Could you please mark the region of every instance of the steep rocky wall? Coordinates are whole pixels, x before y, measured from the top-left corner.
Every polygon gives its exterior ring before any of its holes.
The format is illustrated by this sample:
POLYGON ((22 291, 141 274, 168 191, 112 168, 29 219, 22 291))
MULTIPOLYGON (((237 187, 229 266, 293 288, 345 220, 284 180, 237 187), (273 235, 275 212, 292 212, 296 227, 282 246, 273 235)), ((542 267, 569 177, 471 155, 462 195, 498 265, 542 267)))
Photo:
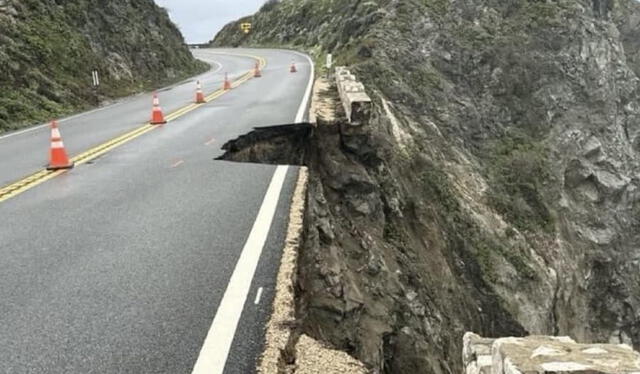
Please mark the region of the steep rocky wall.
POLYGON ((376 1, 286 0, 250 18, 255 32, 245 37, 233 23, 214 39, 214 45, 278 45, 308 49, 319 61, 330 51, 339 64, 348 64, 365 84, 374 104, 371 122, 361 128, 318 127, 315 144, 306 152, 310 170, 307 241, 300 258, 299 307, 304 333, 346 351, 381 372, 443 373, 462 372, 460 341, 465 330, 475 330, 486 336, 537 334, 566 334, 580 341, 611 341, 640 346, 640 273, 638 189, 639 136, 637 22, 640 10, 632 0, 560 0, 556 1, 494 0, 380 0, 376 1))
POLYGON ((625 51, 627 62, 637 75, 640 75, 640 12, 638 12, 638 8, 640 8, 640 3, 632 1, 630 2, 622 2, 618 3, 618 8, 614 16, 616 23, 621 34, 621 38, 625 51))
POLYGON ((94 105, 96 100, 91 84, 91 70, 96 69, 100 72, 102 85, 98 93, 100 99, 114 98, 179 80, 208 68, 191 56, 178 29, 171 22, 166 12, 156 6, 152 0, 127 0, 111 1, 89 0, 62 1, 56 0, 0 0, 0 131, 30 124, 94 105))

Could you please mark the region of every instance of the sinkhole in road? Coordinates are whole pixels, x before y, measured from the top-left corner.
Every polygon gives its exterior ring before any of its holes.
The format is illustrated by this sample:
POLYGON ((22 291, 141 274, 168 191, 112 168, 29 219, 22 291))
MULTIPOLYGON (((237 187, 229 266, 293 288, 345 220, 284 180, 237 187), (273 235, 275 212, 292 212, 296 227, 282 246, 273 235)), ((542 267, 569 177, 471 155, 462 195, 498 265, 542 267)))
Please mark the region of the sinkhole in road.
POLYGON ((313 138, 314 126, 309 123, 290 124, 262 127, 257 127, 252 131, 223 145, 224 154, 215 160, 265 164, 306 166, 306 157, 309 146, 313 138))

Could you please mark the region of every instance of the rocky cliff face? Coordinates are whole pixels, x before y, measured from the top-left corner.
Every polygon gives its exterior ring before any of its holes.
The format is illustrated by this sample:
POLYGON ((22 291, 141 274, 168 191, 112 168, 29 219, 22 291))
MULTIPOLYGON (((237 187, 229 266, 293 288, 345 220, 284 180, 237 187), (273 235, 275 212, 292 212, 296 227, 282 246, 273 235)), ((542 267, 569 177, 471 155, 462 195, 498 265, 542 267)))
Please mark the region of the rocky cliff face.
POLYGON ((0 0, 0 131, 51 118, 95 104, 97 99, 92 90, 91 70, 96 69, 100 72, 102 85, 98 93, 100 99, 113 98, 171 82, 206 69, 202 64, 194 60, 184 43, 181 34, 169 19, 167 13, 159 8, 150 0, 98 1, 94 0, 61 1, 57 0, 0 0))
POLYGON ((639 39, 640 5, 633 0, 559 0, 555 1, 497 0, 383 0, 371 1, 283 0, 250 17, 254 32, 244 36, 236 23, 228 26, 212 41, 216 45, 277 45, 305 49, 321 61, 326 53, 334 53, 338 63, 351 65, 374 99, 374 115, 369 124, 358 128, 319 127, 306 157, 311 179, 305 247, 300 259, 299 311, 304 333, 351 353, 376 371, 392 373, 461 373, 460 342, 464 331, 473 330, 487 336, 538 334, 567 334, 580 341, 626 342, 640 348, 640 163, 640 48, 639 39))

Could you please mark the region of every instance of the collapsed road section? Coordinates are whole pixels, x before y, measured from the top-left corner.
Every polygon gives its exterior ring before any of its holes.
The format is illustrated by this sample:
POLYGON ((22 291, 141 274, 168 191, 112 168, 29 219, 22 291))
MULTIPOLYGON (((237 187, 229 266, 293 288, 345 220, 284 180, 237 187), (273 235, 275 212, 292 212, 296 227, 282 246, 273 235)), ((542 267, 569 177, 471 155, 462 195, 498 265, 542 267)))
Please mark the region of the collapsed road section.
POLYGON ((355 78, 345 69, 331 82, 323 78, 316 80, 310 114, 311 123, 302 123, 260 127, 222 146, 226 152, 218 160, 253 163, 301 165, 305 167, 298 182, 290 217, 289 230, 280 271, 272 318, 267 331, 267 343, 259 368, 259 373, 314 373, 320 370, 330 373, 367 373, 364 365, 348 355, 323 342, 314 322, 313 311, 316 307, 314 284, 327 281, 327 259, 318 257, 323 252, 327 253, 323 237, 330 229, 328 205, 336 206, 333 202, 355 203, 358 196, 369 188, 359 179, 357 165, 364 159, 372 160, 367 150, 372 149, 366 142, 367 122, 371 112, 371 101, 355 78), (307 208, 302 211, 297 211, 301 205, 307 208))

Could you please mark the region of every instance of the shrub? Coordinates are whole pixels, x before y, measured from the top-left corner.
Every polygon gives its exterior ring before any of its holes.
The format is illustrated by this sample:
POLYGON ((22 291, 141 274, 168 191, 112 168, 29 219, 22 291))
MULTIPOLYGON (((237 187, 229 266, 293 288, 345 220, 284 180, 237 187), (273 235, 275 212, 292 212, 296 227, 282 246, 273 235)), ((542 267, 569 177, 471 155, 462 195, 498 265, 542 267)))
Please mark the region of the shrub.
POLYGON ((489 171, 492 187, 489 196, 491 204, 515 226, 522 230, 533 230, 540 228, 550 233, 554 229, 553 218, 542 196, 542 190, 546 180, 550 178, 550 168, 548 160, 546 147, 521 134, 514 135, 512 134, 492 144, 492 152, 490 156, 489 171))
POLYGON ((262 6, 260 9, 260 12, 268 12, 274 9, 279 2, 279 0, 267 0, 262 6))

